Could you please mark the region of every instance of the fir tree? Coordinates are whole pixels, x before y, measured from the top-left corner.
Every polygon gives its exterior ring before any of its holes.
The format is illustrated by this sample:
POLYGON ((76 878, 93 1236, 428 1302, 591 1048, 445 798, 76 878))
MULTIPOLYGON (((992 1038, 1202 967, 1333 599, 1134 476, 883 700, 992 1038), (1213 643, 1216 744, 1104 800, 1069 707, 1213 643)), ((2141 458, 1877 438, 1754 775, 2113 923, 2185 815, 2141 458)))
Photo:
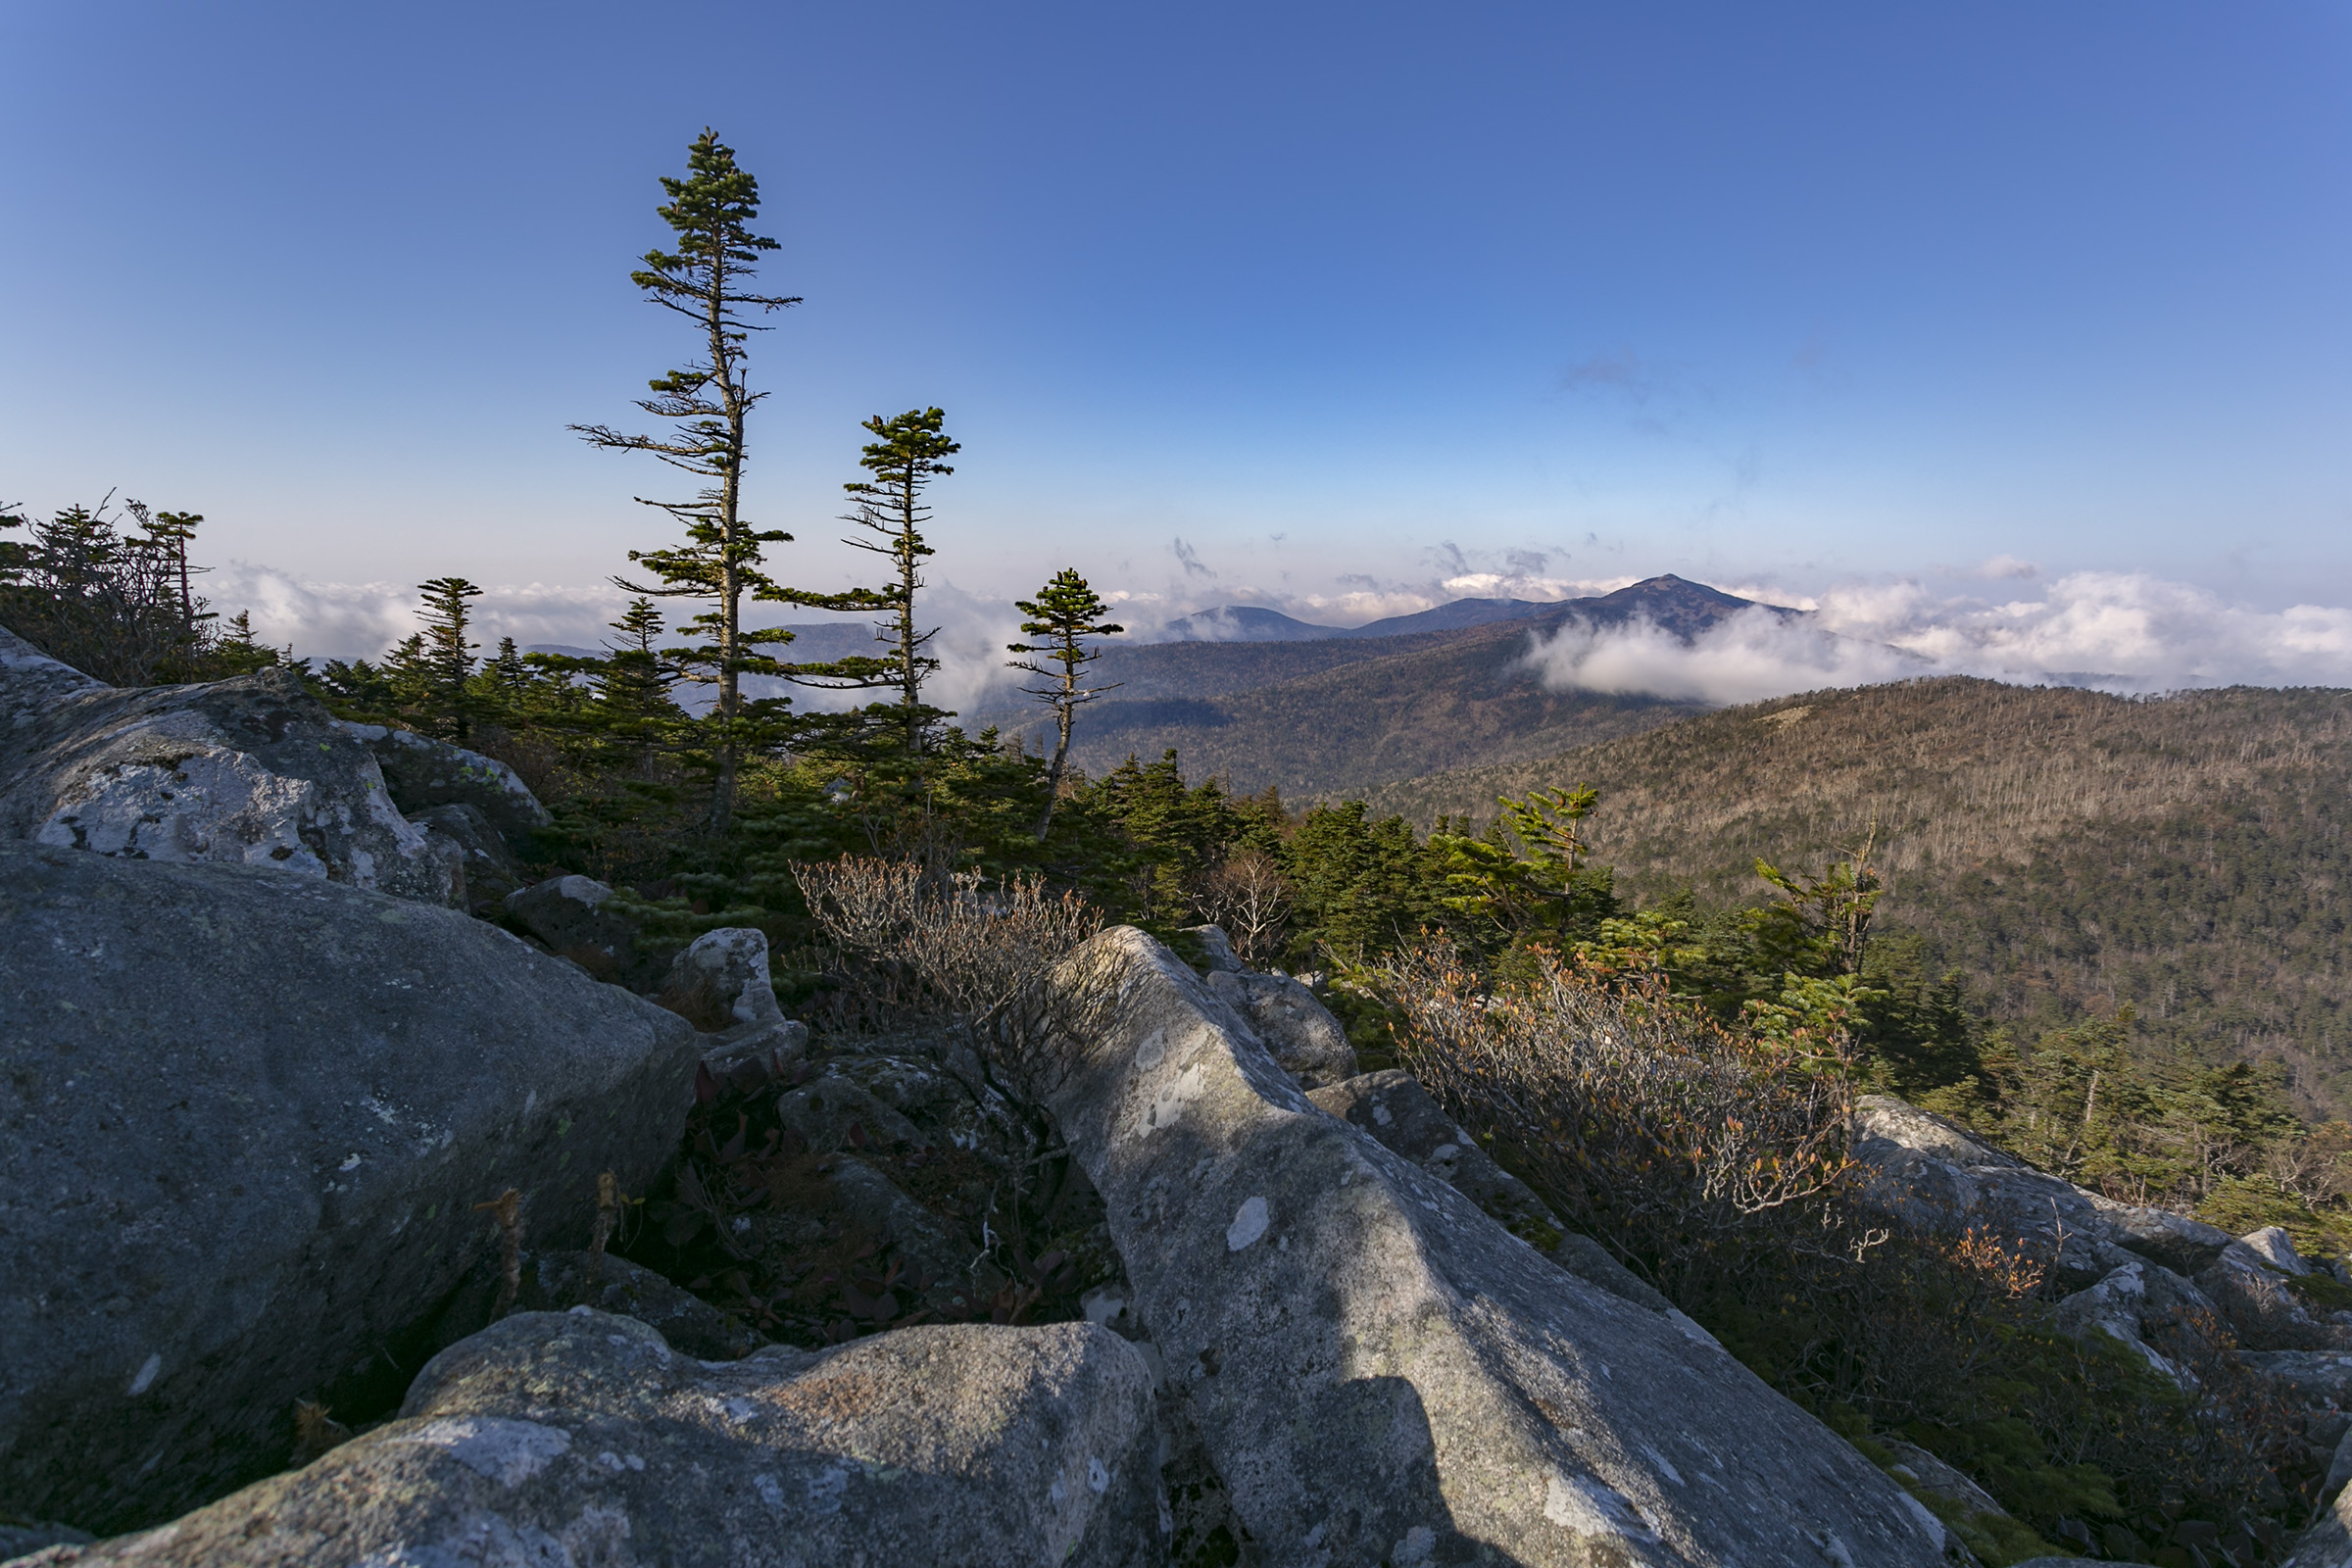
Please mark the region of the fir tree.
POLYGON ((720 834, 731 825, 741 760, 779 720, 780 700, 746 703, 739 682, 744 674, 781 674, 782 666, 759 649, 791 640, 782 629, 747 630, 741 623, 746 594, 770 599, 780 592, 760 568, 763 544, 790 541, 788 532, 754 528, 741 514, 748 413, 766 395, 749 390, 745 368, 750 331, 762 328, 744 316, 795 306, 800 298, 752 293, 748 287, 760 253, 777 249, 777 241, 749 231, 760 208, 757 180, 708 127, 690 148, 688 177, 661 179, 669 200, 657 211, 677 234, 677 251, 650 250, 631 278, 652 302, 692 321, 700 338, 700 357, 649 383, 654 396, 637 401, 642 411, 676 422, 665 435, 624 434, 603 425, 571 426, 596 447, 648 453, 702 482, 696 496, 686 501, 637 500, 669 513, 686 530, 684 546, 628 553, 658 576, 657 587, 613 579, 634 594, 698 599, 708 606, 684 628, 704 638, 697 646, 669 651, 684 678, 712 685, 712 795, 708 826, 720 834))
POLYGON ((225 675, 240 675, 279 663, 279 651, 261 644, 251 628, 250 612, 240 611, 222 623, 222 630, 212 651, 212 661, 225 675))
POLYGON ((422 582, 424 632, 401 646, 405 662, 416 685, 422 727, 431 733, 462 742, 468 739, 478 704, 470 685, 477 645, 466 640, 470 617, 467 602, 483 590, 463 577, 447 576, 422 582))
POLYGON ((1047 802, 1036 834, 1042 844, 1049 834, 1071 741, 1075 707, 1096 699, 1122 683, 1092 687, 1081 685, 1085 666, 1101 657, 1101 650, 1086 647, 1086 638, 1122 634, 1124 627, 1106 620, 1109 610, 1074 568, 1064 568, 1040 590, 1036 600, 1015 603, 1026 617, 1020 628, 1022 635, 1039 641, 1008 644, 1008 652, 1031 657, 1007 662, 1013 667, 1045 678, 1045 686, 1024 689, 1052 706, 1056 724, 1056 743, 1047 770, 1047 802))
POLYGON ((686 717, 669 694, 678 674, 657 649, 664 628, 662 614, 650 599, 641 597, 631 602, 619 619, 608 624, 620 638, 608 644, 609 656, 598 662, 592 677, 602 719, 610 732, 628 749, 641 769, 658 753, 666 729, 686 717))
POLYGON ((192 591, 191 576, 202 569, 190 565, 189 547, 197 527, 205 520, 202 514, 184 512, 159 511, 150 514, 136 502, 127 504, 141 519, 150 546, 167 558, 176 578, 180 614, 190 640, 194 641, 201 616, 192 591))
POLYGON ((937 631, 917 629, 916 595, 925 584, 919 569, 923 559, 935 553, 921 533, 932 513, 923 497, 932 478, 955 471, 943 460, 961 449, 943 433, 944 412, 935 407, 887 418, 875 415, 860 426, 881 439, 863 446, 860 462, 873 478, 844 484, 853 508, 843 518, 879 538, 844 540, 854 548, 890 559, 893 579, 880 588, 858 588, 831 595, 780 589, 761 596, 829 612, 879 611, 889 617, 876 634, 890 649, 885 655, 792 666, 793 679, 823 689, 899 688, 897 704, 867 710, 867 716, 889 729, 891 744, 907 760, 920 758, 931 726, 948 714, 921 702, 922 683, 940 662, 922 651, 937 631))

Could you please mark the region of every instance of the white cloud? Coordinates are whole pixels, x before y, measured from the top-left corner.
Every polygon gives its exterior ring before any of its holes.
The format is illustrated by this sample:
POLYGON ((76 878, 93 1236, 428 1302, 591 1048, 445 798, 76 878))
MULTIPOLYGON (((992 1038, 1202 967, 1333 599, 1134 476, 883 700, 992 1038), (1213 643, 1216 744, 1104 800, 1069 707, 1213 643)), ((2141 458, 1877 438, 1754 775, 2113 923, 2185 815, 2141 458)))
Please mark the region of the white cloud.
POLYGON ((2219 685, 2340 685, 2352 683, 2352 610, 2304 604, 2272 612, 2230 603, 2205 588, 2135 573, 2082 571, 2059 576, 2034 595, 2000 602, 1937 597, 1914 581, 1835 589, 1823 595, 1819 619, 1830 630, 1908 649, 1946 668, 2006 679, 2061 678, 2120 691, 2149 691, 2219 685))
MULTIPOLYGON (((374 658, 420 627, 420 596, 412 585, 305 582, 273 567, 232 562, 201 578, 203 592, 223 618, 247 610, 257 638, 270 646, 292 646, 298 656, 340 659, 374 658)), ((617 616, 628 596, 612 584, 578 587, 533 583, 490 586, 473 605, 473 634, 489 648, 502 636, 513 636, 518 644, 555 643, 594 646, 606 637, 605 623, 617 616)))
POLYGON ((1933 673, 1964 673, 2022 684, 2062 683, 2132 694, 2222 685, 2352 685, 2352 609, 2303 605, 2273 612, 2232 604, 2208 590, 2144 574, 2084 571, 2058 577, 2032 596, 2001 601, 1936 594, 1915 580, 1843 584, 1797 603, 1815 612, 1800 621, 1743 611, 1687 644, 1645 621, 1602 630, 1574 625, 1531 648, 1529 658, 1554 687, 1731 704, 1814 689, 1857 685, 1933 673))
MULTIPOLYGON (((2352 609, 2304 604, 2271 612, 2231 603, 2204 588, 2139 573, 2082 571, 2042 580, 2015 559, 1997 557, 1973 569, 1977 593, 1946 593, 1912 578, 1847 582, 1805 596, 1746 582, 1725 587, 1740 596, 1813 612, 1795 624, 1761 612, 1735 616, 1690 645, 1643 623, 1607 630, 1568 627, 1529 655, 1555 686, 1720 703, 1945 671, 2026 683, 2055 681, 2132 693, 2219 685, 2352 685, 2352 609)), ((316 658, 375 658, 420 625, 414 585, 307 582, 269 566, 234 562, 205 576, 202 588, 223 616, 248 609, 260 639, 316 658)), ((1420 584, 1368 584, 1327 593, 1235 594, 1315 623, 1353 625, 1472 596, 1550 600, 1600 595, 1634 579, 1565 579, 1534 571, 1463 570, 1420 584)), ((1004 662, 1019 617, 1010 603, 940 585, 925 594, 925 622, 942 627, 932 651, 944 662, 933 688, 940 706, 971 712, 1019 683, 1004 662)), ((520 644, 601 645, 628 596, 615 586, 531 583, 489 586, 475 605, 476 635, 486 648, 510 634, 520 644)), ((1142 590, 1111 593, 1138 642, 1157 634, 1150 621, 1168 602, 1142 590)), ((804 691, 795 700, 811 708, 825 701, 804 691)))
POLYGON ((1886 646, 1839 637, 1759 608, 1739 612, 1689 644, 1645 619, 1600 629, 1573 622, 1547 640, 1538 636, 1528 656, 1552 687, 1730 705, 1804 690, 1884 682, 1929 672, 1923 661, 1886 646))
POLYGON ((936 707, 970 713, 991 697, 1000 697, 1025 677, 1007 665, 1007 644, 1018 640, 1021 616, 1010 601, 978 597, 948 585, 925 592, 923 621, 940 627, 928 650, 943 665, 931 678, 929 699, 936 707))

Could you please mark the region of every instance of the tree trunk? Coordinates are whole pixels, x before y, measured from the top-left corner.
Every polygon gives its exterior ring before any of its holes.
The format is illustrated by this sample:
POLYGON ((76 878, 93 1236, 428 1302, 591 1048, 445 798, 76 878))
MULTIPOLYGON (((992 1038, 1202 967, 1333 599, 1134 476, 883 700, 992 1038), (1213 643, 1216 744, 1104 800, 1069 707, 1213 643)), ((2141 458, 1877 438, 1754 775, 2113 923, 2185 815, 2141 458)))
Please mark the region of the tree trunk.
POLYGON ((900 622, 900 648, 902 662, 902 703, 906 751, 910 758, 917 752, 920 740, 918 707, 920 681, 917 665, 914 605, 916 563, 913 547, 916 496, 912 466, 902 480, 900 560, 902 575, 902 599, 900 622))
POLYGON ((737 738, 734 729, 739 704, 738 641, 741 584, 736 558, 740 473, 745 435, 745 413, 740 390, 733 378, 725 332, 725 263, 723 244, 711 261, 709 325, 712 364, 727 411, 728 447, 720 489, 719 612, 718 642, 720 658, 717 706, 719 740, 710 828, 713 836, 724 836, 731 828, 739 765, 737 738))
POLYGON ((1057 722, 1057 741, 1047 774, 1047 803, 1036 832, 1037 842, 1044 843, 1048 836, 1058 799, 1058 787, 1063 774, 1073 727, 1073 706, 1070 700, 1072 682, 1065 680, 1065 689, 1062 700, 1054 704, 1057 722))

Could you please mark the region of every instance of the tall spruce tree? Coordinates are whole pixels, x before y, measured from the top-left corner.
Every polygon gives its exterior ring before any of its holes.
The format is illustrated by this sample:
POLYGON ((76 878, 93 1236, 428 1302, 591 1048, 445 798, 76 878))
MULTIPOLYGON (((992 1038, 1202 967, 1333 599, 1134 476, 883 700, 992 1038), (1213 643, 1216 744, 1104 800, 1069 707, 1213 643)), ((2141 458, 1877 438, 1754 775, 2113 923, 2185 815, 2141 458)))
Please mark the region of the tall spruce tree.
POLYGON ((126 504, 139 516, 151 546, 167 557, 177 580, 180 613, 192 639, 201 617, 192 591, 192 575, 205 569, 191 565, 188 550, 198 526, 205 520, 203 514, 188 512, 157 511, 150 514, 137 502, 126 504))
POLYGON ((419 584, 425 627, 420 637, 401 645, 410 658, 413 678, 417 684, 418 717, 429 733, 460 741, 467 740, 480 703, 471 686, 477 645, 466 640, 471 617, 468 603, 483 590, 461 576, 444 576, 419 584))
POLYGON ((770 740, 780 719, 781 699, 747 703, 739 684, 744 674, 782 675, 783 666, 760 649, 791 640, 783 629, 750 630, 741 623, 745 597, 778 598, 778 587, 760 568, 763 545, 791 540, 788 532, 755 528, 741 514, 747 416, 766 394, 749 390, 745 368, 750 331, 763 329, 744 313, 765 314, 800 303, 799 297, 762 295, 749 291, 760 254, 778 248, 775 240, 749 231, 759 210, 758 180, 736 164, 734 153, 708 128, 690 147, 687 177, 661 179, 669 201, 656 210, 677 234, 675 253, 654 248, 630 277, 650 301, 695 323, 699 357, 649 383, 653 397, 637 400, 642 411, 676 423, 663 435, 623 434, 602 424, 571 427, 595 447, 648 453, 703 482, 692 500, 638 500, 671 514, 687 532, 684 546, 628 553, 660 580, 651 586, 613 579, 632 594, 698 599, 707 607, 681 628, 704 639, 696 646, 665 651, 683 677, 715 688, 708 719, 713 777, 709 828, 724 834, 733 820, 738 774, 746 752, 770 740))
POLYGON ((1023 690, 1052 705, 1057 728, 1056 743, 1048 767, 1046 807, 1036 830, 1042 844, 1050 832, 1072 736, 1074 710, 1122 683, 1089 687, 1081 683, 1086 666, 1101 657, 1101 649, 1086 646, 1087 638, 1121 634, 1125 628, 1106 619, 1109 610, 1074 568, 1063 568, 1040 590, 1036 600, 1015 602, 1026 617, 1019 628, 1024 636, 1038 641, 1008 644, 1008 652, 1029 657, 1006 662, 1013 667, 1044 678, 1045 684, 1023 690))
POLYGON ((878 538, 847 538, 850 547, 890 559, 892 578, 879 588, 857 588, 832 595, 778 588, 761 596, 810 608, 840 612, 879 612, 889 617, 876 634, 889 650, 885 654, 790 666, 794 680, 827 689, 898 688, 898 702, 866 710, 907 759, 921 757, 931 725, 950 714, 922 703, 922 684, 940 662, 922 651, 937 631, 918 629, 917 593, 925 584, 920 572, 921 560, 935 553, 921 530, 932 514, 924 496, 932 479, 956 471, 942 460, 960 451, 959 444, 944 435, 944 411, 935 407, 889 417, 874 416, 860 425, 880 439, 864 445, 859 462, 872 478, 844 484, 853 509, 842 517, 878 538))

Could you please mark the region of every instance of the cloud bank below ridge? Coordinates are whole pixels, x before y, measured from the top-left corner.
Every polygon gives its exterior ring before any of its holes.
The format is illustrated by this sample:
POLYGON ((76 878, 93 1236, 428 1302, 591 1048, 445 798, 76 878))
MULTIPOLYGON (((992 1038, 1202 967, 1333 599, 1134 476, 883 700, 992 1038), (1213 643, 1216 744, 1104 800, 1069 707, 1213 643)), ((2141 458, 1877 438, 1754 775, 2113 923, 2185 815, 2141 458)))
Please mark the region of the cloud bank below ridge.
MULTIPOLYGON (((1690 644, 1641 621, 1603 630, 1573 626, 1533 644, 1527 656, 1553 686, 1726 706, 1802 691, 1955 672, 2020 683, 2058 682, 2131 694, 2230 684, 2352 686, 2352 609, 2303 604, 2269 612, 2234 603, 2199 586, 2133 572, 2077 571, 2039 582, 2031 564, 2003 558, 1977 570, 1975 591, 1944 591, 1918 579, 1841 583, 1810 595, 1727 579, 1725 591, 1810 612, 1793 619, 1759 610, 1732 616, 1690 644)), ((305 582, 272 567, 233 563, 206 575, 201 588, 223 614, 247 609, 261 640, 316 657, 373 658, 417 627, 418 595, 403 585, 305 582)), ((943 706, 969 710, 1018 682, 1002 664, 1019 618, 1010 602, 942 584, 925 594, 926 621, 943 627, 932 651, 945 662, 937 689, 943 706)), ((1633 579, 1582 581, 1465 571, 1423 585, 1248 597, 1304 619, 1347 623, 1422 609, 1462 597, 1572 598, 1606 592, 1633 579)), ((599 646, 629 596, 608 583, 583 587, 535 583, 488 587, 474 609, 481 641, 599 646)), ((1143 641, 1186 606, 1166 595, 1107 589, 1122 618, 1143 641)), ((802 693, 805 706, 834 706, 829 700, 802 693)))
MULTIPOLYGON (((1599 630, 1575 625, 1535 643, 1528 657, 1554 688, 1651 696, 1722 706, 1813 690, 1953 672, 2023 684, 2058 683, 2130 694, 2238 684, 2352 686, 2352 609, 2304 605, 2269 612, 2230 603, 2208 590, 2140 573, 2080 571, 2056 577, 2034 594, 1998 600, 1937 593, 1918 580, 1840 585, 1816 596, 1778 599, 1812 613, 1797 619, 1756 609, 1734 615, 1688 644, 1645 622, 1599 630)), ((2025 576, 2006 562, 2000 577, 2025 576)), ((1741 589, 1742 596, 1775 597, 1765 590, 1741 589)))

